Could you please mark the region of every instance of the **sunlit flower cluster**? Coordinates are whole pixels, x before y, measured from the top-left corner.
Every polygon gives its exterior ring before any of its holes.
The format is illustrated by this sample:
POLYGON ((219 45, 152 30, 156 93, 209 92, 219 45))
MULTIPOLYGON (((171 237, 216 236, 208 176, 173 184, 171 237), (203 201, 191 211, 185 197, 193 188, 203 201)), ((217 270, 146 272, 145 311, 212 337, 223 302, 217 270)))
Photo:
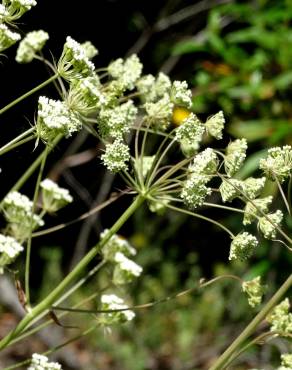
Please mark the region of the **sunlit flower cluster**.
POLYGON ((0 234, 0 274, 4 273, 3 272, 3 268, 8 265, 12 263, 16 258, 23 250, 23 248, 13 237, 7 236, 0 234))
POLYGON ((292 334, 292 313, 288 311, 290 310, 290 304, 288 298, 284 300, 273 309, 271 313, 267 316, 266 320, 270 323, 271 326, 270 331, 282 336, 291 336, 292 334))
POLYGON ((20 43, 18 47, 16 57, 16 61, 19 63, 27 63, 31 62, 34 58, 37 52, 41 51, 49 37, 48 33, 42 30, 38 30, 40 31, 35 31, 28 33, 25 37, 20 43))
POLYGON ((260 276, 248 281, 244 281, 242 284, 242 290, 247 294, 248 298, 248 302, 251 307, 255 307, 259 305, 261 303, 263 294, 265 293, 266 287, 261 284, 261 277, 260 276))
POLYGON ((100 322, 106 325, 110 325, 120 323, 124 323, 131 320, 135 317, 135 313, 133 311, 129 310, 127 305, 125 305, 123 299, 113 294, 105 294, 101 296, 101 310, 110 311, 102 314, 101 317, 100 322), (116 312, 110 312, 111 310, 116 312))
POLYGON ((237 259, 242 260, 248 259, 253 253, 255 249, 258 245, 258 241, 255 236, 254 236, 247 232, 242 232, 234 237, 231 243, 229 256, 229 260, 237 259))
POLYGON ((62 370, 62 369, 61 365, 55 362, 49 362, 49 360, 46 356, 35 353, 32 356, 31 364, 30 365, 27 369, 28 370, 62 370))

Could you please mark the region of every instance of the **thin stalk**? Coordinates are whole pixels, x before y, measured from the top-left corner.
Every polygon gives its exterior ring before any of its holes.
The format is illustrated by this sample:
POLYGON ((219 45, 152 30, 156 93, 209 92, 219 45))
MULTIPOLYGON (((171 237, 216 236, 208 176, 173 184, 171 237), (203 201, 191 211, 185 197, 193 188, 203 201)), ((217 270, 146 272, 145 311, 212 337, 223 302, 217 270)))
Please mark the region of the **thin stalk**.
POLYGON ((209 370, 220 370, 224 369, 225 364, 229 361, 230 357, 235 353, 254 331, 257 327, 265 318, 273 308, 280 300, 292 285, 292 273, 279 289, 250 323, 243 331, 234 341, 227 349, 216 361, 210 368, 209 370))
POLYGON ((9 192, 14 191, 18 191, 24 184, 34 172, 41 163, 44 156, 50 153, 60 140, 61 140, 62 136, 58 136, 50 145, 48 148, 48 153, 46 147, 44 150, 31 165, 27 170, 10 190, 9 192))
POLYGON ((291 216, 290 208, 289 203, 285 195, 282 187, 277 177, 278 176, 274 176, 274 178, 276 182, 282 198, 289 214, 291 216))
POLYGON ((20 102, 36 92, 49 84, 58 78, 58 74, 55 74, 45 81, 29 91, 16 99, 1 109, 0 110, 0 115, 7 111, 14 106, 20 102))
POLYGON ((29 327, 34 320, 45 311, 49 309, 60 297, 65 290, 73 283, 87 266, 100 251, 101 249, 109 240, 123 225, 128 219, 141 205, 144 201, 144 197, 138 195, 134 201, 120 217, 111 228, 103 239, 93 247, 90 250, 75 267, 53 291, 41 302, 30 311, 20 322, 13 331, 12 331, 0 341, 0 350, 8 347, 12 340, 22 333, 25 329, 29 327))
POLYGON ((0 153, 1 155, 3 151, 4 152, 12 145, 13 145, 27 136, 32 133, 35 129, 36 128, 32 127, 19 135, 9 142, 0 148, 0 153))
POLYGON ((226 227, 220 223, 214 220, 207 217, 190 211, 176 207, 172 205, 168 204, 165 204, 166 207, 179 212, 184 213, 191 216, 202 219, 208 222, 212 223, 225 231, 230 235, 232 239, 234 238, 234 234, 226 227))
POLYGON ((22 145, 30 141, 35 138, 35 135, 32 135, 19 141, 12 145, 11 145, 4 150, 2 150, 0 151, 0 155, 2 155, 22 145))
POLYGON ((292 194, 292 177, 291 175, 289 180, 288 187, 288 201, 289 207, 291 210, 292 206, 291 200, 292 194))
POLYGON ((25 273, 25 292, 27 304, 28 308, 30 305, 30 286, 29 282, 30 278, 30 264, 31 254, 32 236, 33 222, 34 224, 33 216, 35 212, 37 200, 38 199, 40 184, 42 178, 43 172, 47 157, 48 153, 48 145, 45 150, 45 154, 42 159, 35 187, 33 202, 32 210, 32 214, 30 226, 30 230, 26 251, 25 273))

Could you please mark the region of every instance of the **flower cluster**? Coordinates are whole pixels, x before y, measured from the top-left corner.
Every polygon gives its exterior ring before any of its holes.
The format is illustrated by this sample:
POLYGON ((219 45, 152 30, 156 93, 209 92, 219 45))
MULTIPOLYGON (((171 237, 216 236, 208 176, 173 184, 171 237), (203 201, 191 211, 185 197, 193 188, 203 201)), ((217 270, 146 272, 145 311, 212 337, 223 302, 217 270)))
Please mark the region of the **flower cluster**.
POLYGON ((243 163, 246 157, 247 143, 246 139, 238 139, 228 144, 226 149, 226 153, 224 162, 226 174, 230 177, 234 175, 239 169, 243 163))
POLYGON ((44 179, 40 184, 41 189, 42 187, 42 208, 49 213, 57 211, 73 201, 73 199, 68 190, 64 188, 59 187, 56 183, 49 179, 44 179))
POLYGON ((7 236, 0 234, 0 274, 4 273, 3 272, 3 267, 12 263, 20 253, 23 249, 23 248, 13 237, 7 236))
POLYGON ((250 177, 243 181, 232 178, 228 179, 223 179, 223 180, 219 188, 223 202, 228 202, 232 201, 235 197, 245 197, 252 200, 256 198, 261 192, 265 184, 266 179, 265 177, 259 178, 254 178, 250 177))
POLYGON ((138 110, 135 106, 132 100, 128 100, 127 102, 112 108, 106 108, 101 110, 98 116, 99 130, 102 137, 107 138, 111 137, 114 138, 122 138, 124 134, 128 133, 133 125, 137 116, 138 110))
POLYGON ((58 71, 59 75, 69 82, 73 80, 84 78, 91 76, 94 72, 95 68, 93 63, 89 59, 86 53, 86 49, 84 47, 69 36, 68 36, 64 45, 63 51, 58 63, 58 71))
MULTIPOLYGON (((126 239, 116 234, 115 234, 111 236, 111 237, 102 248, 102 254, 105 260, 113 262, 115 257, 116 253, 120 252, 121 253, 128 257, 136 255, 136 250, 129 243, 126 239)), ((106 237, 109 231, 110 230, 106 229, 100 234, 101 241, 106 237)))
POLYGON ((259 218, 258 226, 259 230, 263 233, 264 237, 268 239, 272 239, 276 238, 277 229, 280 225, 282 221, 283 217, 283 214, 281 210, 277 210, 276 212, 269 214, 265 215, 268 217, 264 217, 259 218))
POLYGON ((267 213, 269 205, 272 203, 273 197, 271 196, 267 196, 267 197, 255 199, 247 202, 245 207, 244 209, 244 213, 243 224, 246 225, 251 224, 251 223, 257 216, 261 215, 261 211, 263 213, 267 213))
POLYGON ((36 128, 38 137, 39 137, 45 141, 48 142, 52 141, 56 136, 61 135, 67 137, 71 136, 74 132, 78 131, 82 128, 82 124, 79 116, 77 112, 70 110, 64 102, 57 101, 40 95, 38 103, 38 115, 36 128))
POLYGON ((198 150, 201 141, 205 130, 204 126, 200 120, 199 120, 195 114, 191 113, 188 117, 184 119, 179 127, 175 131, 175 138, 181 145, 182 149, 185 147, 193 147, 194 151, 198 150))
POLYGON ((46 356, 35 353, 32 356, 31 364, 30 365, 27 369, 28 370, 62 370, 62 369, 61 365, 55 362, 49 362, 49 360, 46 356))
POLYGON ((113 283, 117 285, 121 285, 129 283, 135 278, 140 276, 143 270, 142 267, 137 264, 128 258, 122 253, 121 252, 117 252, 114 257, 115 266, 114 268, 113 279, 113 283))
POLYGON ((282 354, 281 357, 281 367, 277 370, 288 370, 292 369, 292 354, 282 354))
POLYGON ((171 86, 171 82, 168 76, 161 72, 160 72, 156 78, 152 75, 149 74, 142 77, 138 80, 136 84, 140 97, 143 102, 156 102, 166 94, 170 92, 171 86))
POLYGON ((259 305, 262 301, 262 297, 266 290, 266 287, 261 284, 261 277, 260 276, 248 281, 244 281, 242 284, 242 291, 246 293, 248 297, 248 302, 251 307, 255 307, 259 305))
POLYGON ((21 241, 26 239, 30 233, 30 230, 33 230, 40 226, 43 226, 44 224, 43 220, 37 215, 32 213, 33 203, 29 199, 29 198, 15 191, 8 194, 4 199, 2 203, 2 210, 4 214, 5 218, 9 224, 8 226, 10 234, 14 236, 16 239, 21 241))
POLYGON ((129 310, 127 305, 125 305, 123 300, 119 297, 113 294, 109 294, 107 295, 105 294, 101 296, 101 310, 110 311, 101 315, 100 322, 105 325, 110 325, 120 323, 124 323, 131 320, 135 317, 135 313, 133 311, 129 310))
POLYGON ((284 300, 274 308, 272 312, 267 316, 266 320, 271 324, 271 329, 270 327, 271 332, 275 332, 277 334, 285 337, 286 336, 291 336, 292 334, 292 313, 288 311, 290 308, 290 304, 288 298, 284 300))
POLYGON ((219 112, 207 119, 207 120, 205 124, 206 126, 206 130, 208 134, 216 138, 217 140, 222 139, 223 136, 222 132, 224 128, 225 122, 225 120, 224 115, 222 111, 219 111, 219 112))
POLYGON ((36 6, 37 2, 34 0, 2 0, 2 4, 3 4, 8 14, 4 17, 4 20, 9 23, 13 22, 18 19, 25 13, 31 9, 32 7, 36 6))
POLYGON ((117 138, 112 144, 106 144, 105 151, 105 152, 101 157, 102 160, 105 166, 112 172, 118 172, 123 170, 127 170, 128 167, 127 162, 128 162, 130 158, 129 147, 125 144, 123 143, 121 139, 117 138))
POLYGON ((12 31, 4 24, 0 22, 0 53, 14 44, 21 39, 21 36, 17 33, 12 31))
POLYGON ((146 102, 144 106, 146 113, 145 121, 155 128, 158 129, 163 130, 167 129, 170 124, 171 119, 174 106, 170 99, 170 97, 168 94, 164 94, 162 98, 156 102, 146 102))
POLYGON ((247 232, 243 232, 235 236, 231 243, 229 256, 229 260, 237 259, 242 260, 248 259, 253 253, 255 249, 258 245, 258 241, 255 236, 252 235, 247 232))
POLYGON ((274 181, 276 176, 281 184, 287 177, 291 176, 292 166, 292 148, 289 144, 281 148, 279 147, 275 147, 268 150, 268 154, 267 158, 260 160, 260 169, 262 169, 268 178, 274 181))
POLYGON ((186 81, 174 81, 172 85, 171 91, 170 93, 171 101, 176 105, 182 106, 187 108, 191 108, 192 104, 192 93, 190 89, 189 90, 188 85, 186 81))
POLYGON ((135 84, 141 75, 143 66, 136 54, 133 55, 126 59, 125 61, 121 58, 118 59, 109 64, 107 69, 110 76, 118 81, 121 85, 123 90, 132 90, 135 88, 135 84))
POLYGON ((27 63, 31 62, 34 58, 37 52, 41 51, 45 44, 49 38, 49 37, 48 33, 42 30, 38 30, 40 31, 35 31, 28 33, 25 37, 20 43, 18 47, 16 57, 16 61, 19 63, 27 63))

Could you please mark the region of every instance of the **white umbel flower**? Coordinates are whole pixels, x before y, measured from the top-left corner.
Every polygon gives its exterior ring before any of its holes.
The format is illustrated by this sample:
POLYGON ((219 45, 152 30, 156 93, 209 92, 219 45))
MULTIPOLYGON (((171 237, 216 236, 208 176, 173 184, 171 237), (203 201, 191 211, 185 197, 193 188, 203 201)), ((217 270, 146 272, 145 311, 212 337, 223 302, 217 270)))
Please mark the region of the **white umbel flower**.
POLYGON ((258 226, 259 230, 263 233, 264 237, 268 239, 275 239, 276 237, 277 231, 277 227, 280 227, 283 218, 283 214, 281 210, 277 210, 276 212, 269 214, 265 215, 270 219, 269 220, 265 217, 264 216, 259 219, 258 226))
POLYGON ((6 23, 7 22, 13 22, 18 19, 25 13, 31 9, 32 7, 36 6, 37 2, 34 0, 2 0, 2 2, 6 9, 8 13, 8 14, 5 18, 6 23))
POLYGON ((229 260, 237 259, 242 260, 248 259, 253 253, 255 249, 258 245, 258 241, 255 236, 252 235, 247 232, 243 232, 234 237, 234 238, 231 243, 229 256, 229 260))
POLYGON ((85 52, 86 57, 90 60, 94 58, 99 53, 97 48, 89 41, 87 41, 81 44, 85 52))
POLYGON ((146 117, 146 121, 150 123, 153 127, 160 130, 164 130, 167 129, 171 122, 174 105, 171 101, 169 95, 167 94, 163 94, 165 95, 156 102, 146 102, 144 106, 147 114, 146 117))
POLYGON ((42 187, 42 197, 43 203, 42 205, 44 210, 48 212, 55 212, 73 201, 73 199, 68 190, 64 188, 59 187, 55 182, 49 179, 44 179, 40 184, 41 189, 42 187))
POLYGON ((131 310, 127 310, 128 306, 124 304, 124 300, 119 297, 113 294, 105 294, 101 296, 101 310, 120 310, 122 311, 110 312, 109 312, 102 314, 101 322, 106 325, 109 325, 119 323, 126 323, 124 322, 130 321, 135 317, 135 313, 131 310))
POLYGON ((226 174, 230 177, 232 176, 239 170, 243 163, 246 157, 247 143, 246 139, 237 139, 229 144, 226 149, 226 154, 225 158, 224 163, 226 174))
POLYGON ((137 116, 138 110, 135 106, 132 100, 128 100, 127 102, 117 106, 113 108, 105 108, 101 110, 98 116, 98 121, 99 131, 102 137, 106 138, 110 137, 115 138, 122 138, 124 134, 128 133, 133 125, 137 116))
POLYGON ((268 150, 268 154, 267 158, 260 160, 259 168, 263 170, 267 177, 272 180, 275 180, 275 175, 281 184, 287 177, 291 176, 292 170, 292 147, 289 145, 287 145, 283 147, 275 147, 268 150))
POLYGON ((116 173, 123 170, 127 170, 128 167, 127 162, 129 161, 130 157, 129 147, 125 144, 123 143, 121 139, 117 139, 111 144, 106 144, 105 152, 101 157, 102 160, 105 166, 112 172, 116 173))
POLYGON ((159 72, 157 79, 152 75, 146 75, 142 77, 137 81, 136 85, 142 101, 147 102, 156 102, 166 94, 169 94, 171 87, 171 82, 168 76, 161 72, 159 72))
MULTIPOLYGON (((117 252, 123 253, 124 255, 128 257, 136 255, 136 250, 129 243, 126 239, 116 234, 112 235, 108 242, 103 246, 102 251, 101 251, 104 258, 105 259, 109 261, 114 261, 115 256, 117 252)), ((103 240, 107 235, 109 231, 108 229, 105 229, 100 235, 101 240, 103 240)))
POLYGON ((251 307, 255 307, 259 305, 261 303, 263 295, 264 294, 266 290, 266 286, 262 285, 261 282, 261 278, 262 277, 258 276, 257 277, 253 279, 248 281, 244 281, 242 284, 242 291, 247 294, 248 298, 248 302, 251 307))
POLYGON ((20 34, 17 33, 12 31, 4 24, 0 24, 0 52, 4 51, 5 50, 14 44, 21 39, 21 38, 20 34))
POLYGON ((41 51, 45 44, 49 38, 49 37, 48 33, 42 30, 37 30, 39 31, 33 31, 27 34, 25 37, 20 43, 18 47, 16 57, 16 61, 19 63, 27 63, 31 62, 34 58, 37 52, 41 51))
POLYGON ((61 365, 55 362, 49 362, 49 360, 46 356, 35 353, 32 356, 31 364, 30 365, 27 369, 28 370, 62 370, 62 369, 61 365))
POLYGON ((83 78, 88 77, 92 75, 95 69, 94 65, 89 59, 86 54, 85 48, 80 44, 69 36, 68 36, 64 45, 63 51, 58 63, 58 72, 60 76, 69 81, 83 78))
POLYGON ((191 177, 184 182, 182 190, 180 196, 188 208, 193 209, 202 206, 204 202, 206 197, 211 194, 212 190, 205 185, 209 181, 209 177, 205 175, 196 174, 192 174, 191 177))
POLYGON ((124 60, 120 58, 112 62, 108 67, 108 72, 110 76, 116 79, 120 82, 124 89, 133 90, 137 81, 141 75, 143 66, 136 54, 134 54, 127 58, 124 62, 124 60))
MULTIPOLYGON (((281 359, 282 370, 291 370, 292 368, 292 354, 290 354, 286 353, 288 354, 283 354, 281 355, 281 359)), ((279 369, 280 370, 281 370, 281 368, 279 369)))
POLYGON ((8 14, 8 12, 4 5, 0 4, 0 24, 4 22, 5 20, 5 18, 8 14))
POLYGON ((271 327, 269 331, 274 332, 283 336, 291 337, 292 333, 292 314, 290 311, 289 313, 290 307, 290 303, 288 298, 285 298, 281 303, 277 305, 267 317, 266 320, 270 323, 271 327))
POLYGON ((186 81, 174 81, 171 90, 171 101, 176 105, 183 106, 189 109, 191 108, 192 104, 192 93, 190 89, 189 90, 188 85, 186 81))
POLYGON ((202 139, 203 135, 205 131, 204 125, 202 123, 197 117, 195 114, 191 113, 188 117, 183 120, 181 124, 175 131, 175 136, 176 140, 180 143, 185 143, 189 145, 193 145, 193 143, 200 143, 202 139))
POLYGON ((195 173, 206 175, 213 175, 216 173, 218 165, 218 159, 216 154, 213 149, 209 148, 208 148, 196 155, 192 163, 190 164, 189 169, 190 172, 195 173))
POLYGON ((117 252, 114 257, 114 261, 116 264, 114 270, 113 276, 113 280, 114 284, 120 285, 130 283, 135 278, 140 276, 143 270, 142 267, 137 264, 128 258, 122 253, 121 252, 117 252))
POLYGON ((38 103, 38 114, 37 125, 36 127, 38 136, 45 141, 51 141, 55 139, 60 134, 66 137, 70 137, 73 133, 80 130, 82 126, 79 115, 75 112, 69 109, 65 103, 61 101, 57 101, 40 95, 38 103))
POLYGON ((23 248, 13 237, 7 236, 0 234, 0 274, 4 273, 3 272, 3 267, 12 263, 16 258, 23 250, 23 248))
POLYGON ((257 216, 261 215, 261 212, 266 213, 268 212, 268 206, 272 203, 273 197, 271 196, 267 196, 267 197, 255 199, 251 202, 247 202, 245 207, 244 210, 244 215, 243 224, 246 225, 251 224, 251 223, 256 217, 257 216))
POLYGON ((208 134, 216 138, 217 140, 222 139, 222 132, 224 128, 225 122, 223 111, 219 111, 219 112, 207 119, 206 123, 205 123, 208 134))

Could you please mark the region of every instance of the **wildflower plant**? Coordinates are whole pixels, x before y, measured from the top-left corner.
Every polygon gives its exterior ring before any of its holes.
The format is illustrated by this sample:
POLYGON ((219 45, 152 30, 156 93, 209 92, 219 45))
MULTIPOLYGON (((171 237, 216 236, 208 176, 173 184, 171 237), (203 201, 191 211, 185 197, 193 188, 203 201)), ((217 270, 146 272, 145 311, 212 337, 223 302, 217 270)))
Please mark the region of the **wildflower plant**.
MULTIPOLYGON (((281 237, 280 243, 291 251, 291 239, 283 227, 284 211, 276 209, 272 194, 263 194, 267 179, 276 182, 289 214, 292 202, 285 197, 282 187, 286 180, 291 181, 292 162, 291 158, 292 148, 288 145, 269 149, 267 155, 260 160, 258 177, 241 178, 239 170, 243 167, 248 154, 247 142, 244 138, 233 140, 222 150, 206 147, 206 138, 223 139, 225 118, 221 110, 203 122, 193 111, 174 129, 171 120, 176 107, 192 110, 192 94, 186 81, 173 81, 162 72, 156 76, 143 74, 143 66, 138 56, 134 54, 125 59, 120 58, 111 62, 105 67, 97 69, 92 60, 98 50, 89 42, 81 43, 67 36, 62 53, 56 65, 38 55, 49 36, 43 31, 36 31, 28 34, 19 45, 16 58, 20 63, 26 63, 34 58, 40 59, 50 65, 54 74, 46 81, 1 109, 0 116, 31 94, 37 92, 50 83, 55 82, 61 97, 57 101, 48 96, 40 95, 36 104, 37 114, 34 127, 19 135, 0 149, 0 156, 30 140, 37 140, 44 148, 43 152, 33 165, 21 178, 1 202, 1 210, 6 222, 6 227, 0 235, 0 272, 9 274, 15 260, 25 258, 24 285, 25 309, 27 313, 14 329, 0 340, 0 351, 29 335, 29 329, 46 314, 63 310, 73 314, 79 312, 94 314, 96 322, 86 333, 102 326, 125 323, 134 319, 134 306, 125 304, 123 299, 114 293, 121 284, 125 292, 127 284, 143 277, 143 267, 136 262, 136 250, 122 237, 117 234, 124 223, 145 203, 157 217, 165 210, 178 212, 204 220, 227 232, 230 237, 229 260, 252 260, 255 251, 261 248, 261 238, 273 239, 281 237), (104 230, 96 243, 61 282, 40 302, 32 302, 30 298, 30 270, 33 238, 38 235, 49 233, 50 229, 37 230, 45 225, 45 219, 74 201, 70 192, 46 177, 46 160, 51 150, 62 140, 69 139, 83 129, 91 134, 102 148, 100 152, 100 162, 108 171, 120 175, 126 187, 125 193, 135 196, 131 204, 109 229, 104 230), (97 309, 91 310, 59 306, 63 301, 85 283, 89 277, 98 272, 106 264, 111 272, 110 283, 106 293, 95 295, 97 309), (236 234, 217 220, 207 217, 204 213, 205 207, 218 208, 242 214, 242 231, 236 234), (23 184, 38 167, 39 171, 32 199, 19 192, 23 184), (157 147, 149 145, 154 136, 157 147), (94 262, 95 266, 87 273, 89 264, 94 262), (225 203, 236 202, 236 208, 225 203), (98 255, 101 262, 95 263, 98 255)), ((271 323, 271 331, 286 336, 291 334, 291 316, 287 299, 277 305, 291 287, 292 279, 291 273, 274 296, 269 300, 243 332, 213 364, 209 370, 223 369, 240 354, 243 345, 265 318, 271 323)), ((35 0, 4 0, 0 8, 0 51, 4 50, 19 40, 18 34, 12 34, 8 25, 36 5, 35 0)), ((265 290, 261 284, 261 276, 242 283, 242 289, 252 307, 260 305, 265 290)), ((52 362, 42 355, 34 354, 28 369, 61 369, 60 365, 52 362)))

